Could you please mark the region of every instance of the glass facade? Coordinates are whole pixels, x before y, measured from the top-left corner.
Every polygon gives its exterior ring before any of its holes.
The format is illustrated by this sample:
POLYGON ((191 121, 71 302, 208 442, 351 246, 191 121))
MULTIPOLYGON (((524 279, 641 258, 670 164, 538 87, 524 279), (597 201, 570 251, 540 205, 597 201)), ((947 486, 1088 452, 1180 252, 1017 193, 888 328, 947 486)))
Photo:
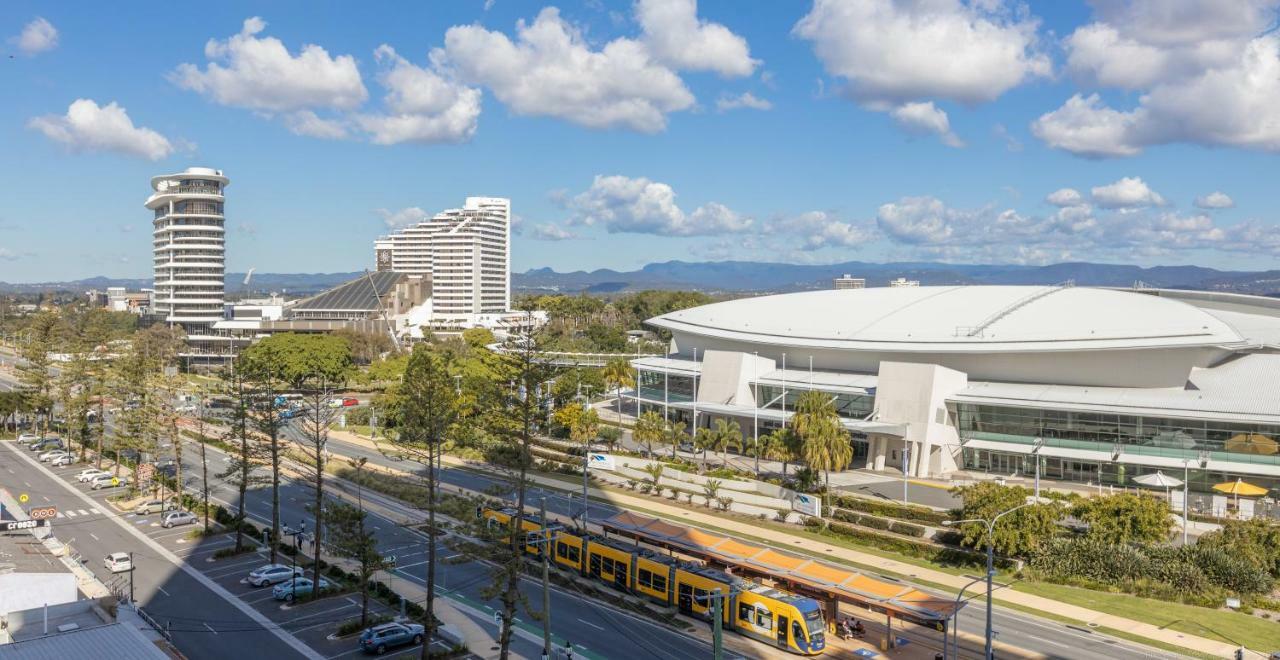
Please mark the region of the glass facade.
MULTIPOLYGON (((869 416, 874 410, 874 395, 827 392, 833 398, 837 413, 842 417, 854 419, 863 419, 869 416)), ((782 386, 766 385, 758 385, 757 400, 762 407, 780 410, 784 408, 783 390, 782 386)), ((794 411, 799 398, 807 390, 799 387, 788 387, 785 394, 785 410, 794 411)))
POLYGON ((957 403, 954 410, 961 439, 974 438, 1028 444, 1033 444, 1036 438, 1043 438, 1046 446, 1071 448, 1111 452, 1117 449, 1129 455, 1146 455, 1199 460, 1201 452, 1208 452, 1210 460, 1280 465, 1280 426, 1246 423, 1113 414, 957 403))
POLYGON ((694 397, 694 376, 667 375, 661 372, 641 370, 638 374, 637 384, 640 398, 657 402, 661 402, 665 400, 673 402, 683 402, 692 401, 694 397), (664 400, 664 383, 670 389, 664 400))

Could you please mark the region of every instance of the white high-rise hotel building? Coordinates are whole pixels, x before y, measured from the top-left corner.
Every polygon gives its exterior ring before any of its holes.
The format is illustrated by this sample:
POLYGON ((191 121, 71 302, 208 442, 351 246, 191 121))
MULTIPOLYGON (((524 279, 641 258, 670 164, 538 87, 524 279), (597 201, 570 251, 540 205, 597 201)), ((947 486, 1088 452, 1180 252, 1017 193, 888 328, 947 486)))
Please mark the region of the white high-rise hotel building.
POLYGON ((153 212, 154 287, 153 312, 167 323, 182 326, 188 336, 188 357, 223 356, 230 348, 227 338, 216 335, 212 325, 223 319, 224 289, 224 190, 230 180, 219 170, 193 166, 180 173, 155 176, 151 180, 152 194, 144 205, 153 212))
POLYGON ((375 240, 376 263, 378 271, 393 271, 430 278, 433 317, 438 320, 456 319, 461 322, 481 315, 502 314, 510 310, 510 199, 468 196, 462 208, 445 210, 428 219, 375 240))

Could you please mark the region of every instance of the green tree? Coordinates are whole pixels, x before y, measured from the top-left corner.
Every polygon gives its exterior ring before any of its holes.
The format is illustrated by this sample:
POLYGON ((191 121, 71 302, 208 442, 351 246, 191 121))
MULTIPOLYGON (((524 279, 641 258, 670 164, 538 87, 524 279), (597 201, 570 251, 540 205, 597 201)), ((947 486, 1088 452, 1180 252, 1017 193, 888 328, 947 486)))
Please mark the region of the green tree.
POLYGON ((450 374, 452 355, 435 352, 430 346, 419 344, 412 352, 401 387, 403 399, 403 415, 396 441, 427 466, 427 507, 428 515, 427 536, 426 605, 423 624, 430 640, 437 629, 434 608, 437 534, 436 515, 440 461, 446 436, 458 420, 458 394, 450 374))
MULTIPOLYGON (((234 520, 236 535, 236 552, 244 549, 244 523, 247 517, 246 496, 249 488, 270 483, 276 483, 275 479, 258 475, 257 468, 270 462, 254 414, 253 393, 242 367, 244 360, 236 360, 220 373, 222 392, 230 398, 232 406, 227 428, 222 437, 223 442, 232 447, 226 468, 216 476, 236 489, 237 496, 234 520)), ((275 559, 276 544, 272 543, 273 563, 275 559)))
MULTIPOLYGON (((996 526, 991 541, 996 552, 1006 556, 1027 556, 1060 532, 1059 522, 1066 510, 1055 503, 1043 503, 1024 507, 1003 517, 996 526)), ((1025 504, 1032 493, 1029 489, 1019 486, 1002 486, 993 482, 983 482, 951 490, 963 500, 958 519, 992 520, 995 516, 1025 504)), ((986 547, 986 525, 978 523, 967 523, 958 526, 957 530, 962 536, 961 544, 970 547, 986 547)))
POLYGON ((635 385, 635 370, 626 358, 613 358, 606 363, 602 370, 602 375, 607 387, 614 390, 617 407, 618 423, 622 422, 622 388, 631 387, 635 385))
POLYGON ((26 342, 20 345, 19 355, 22 359, 17 365, 16 370, 21 389, 26 398, 26 407, 36 414, 41 437, 48 433, 54 400, 55 379, 50 370, 53 361, 50 354, 57 348, 58 338, 62 330, 58 315, 52 312, 40 312, 31 319, 24 335, 26 342))
POLYGON ((1132 543, 1154 543, 1167 541, 1173 522, 1170 509, 1167 500, 1148 494, 1120 493, 1106 496, 1082 498, 1072 509, 1072 515, 1088 525, 1088 536, 1105 543, 1113 545, 1132 543))
POLYGON ((1197 547, 1218 548, 1228 553, 1245 559, 1251 564, 1267 572, 1274 578, 1280 578, 1280 526, 1264 518, 1255 518, 1247 521, 1235 520, 1227 520, 1221 528, 1202 535, 1196 543, 1197 547))
POLYGON ((727 452, 729 448, 736 448, 741 450, 742 444, 742 433, 739 423, 735 420, 727 420, 723 418, 717 418, 713 424, 710 435, 711 449, 715 451, 721 455, 721 467, 727 467, 727 452))
POLYGON ((783 461, 783 477, 786 477, 789 463, 800 458, 800 442, 798 437, 789 427, 781 427, 761 437, 761 457, 765 459, 783 461))
POLYGON ((341 328, 329 334, 333 337, 340 338, 346 342, 353 361, 357 364, 364 365, 369 365, 381 359, 383 355, 394 351, 395 345, 390 336, 385 332, 365 332, 347 328, 341 328))
POLYGON ((645 481, 655 490, 660 491, 660 481, 666 467, 661 462, 654 461, 644 467, 644 472, 649 476, 645 481))
POLYGON ((485 328, 470 328, 462 332, 462 339, 466 344, 474 349, 484 348, 495 343, 496 338, 493 332, 485 328))
POLYGON ((664 421, 658 412, 649 410, 639 416, 633 430, 633 437, 635 441, 645 446, 649 457, 653 457, 653 444, 662 442, 665 436, 664 429, 664 421))
POLYGON ((796 436, 801 439, 801 452, 809 468, 825 472, 825 490, 829 491, 829 479, 831 470, 844 470, 852 459, 853 451, 848 434, 843 427, 829 395, 812 389, 799 396, 792 420, 792 427, 796 436))
POLYGON ((709 479, 703 486, 705 502, 705 506, 709 508, 711 507, 713 502, 717 497, 722 486, 722 482, 716 479, 709 479))
MULTIPOLYGON (((528 482, 528 470, 532 463, 532 443, 537 434, 544 431, 547 425, 546 404, 550 396, 550 381, 554 378, 555 370, 540 347, 540 338, 536 335, 513 335, 506 343, 496 365, 494 382, 507 385, 480 390, 478 404, 488 432, 503 445, 511 467, 515 497, 512 530, 523 530, 528 482)), ((481 594, 486 598, 498 598, 501 606, 499 616, 503 623, 499 637, 499 656, 501 660, 508 660, 517 606, 524 600, 519 589, 523 573, 523 534, 511 533, 491 557, 494 565, 493 581, 481 594)))
POLYGON ((369 584, 372 577, 377 571, 383 569, 385 565, 377 546, 377 541, 372 529, 366 526, 367 515, 363 509, 338 500, 331 500, 326 503, 326 510, 323 517, 328 521, 329 533, 326 548, 339 557, 352 560, 356 565, 355 573, 358 580, 361 599, 361 625, 368 625, 369 584))
POLYGON ((272 335, 253 344, 244 351, 253 362, 270 371, 273 378, 295 389, 301 389, 309 383, 324 382, 336 386, 343 385, 352 372, 351 348, 345 339, 331 335, 314 334, 282 333, 272 335))
POLYGON ((683 421, 673 420, 666 424, 666 442, 671 446, 672 456, 674 460, 677 456, 677 450, 680 445, 689 441, 689 436, 686 430, 687 426, 683 421))

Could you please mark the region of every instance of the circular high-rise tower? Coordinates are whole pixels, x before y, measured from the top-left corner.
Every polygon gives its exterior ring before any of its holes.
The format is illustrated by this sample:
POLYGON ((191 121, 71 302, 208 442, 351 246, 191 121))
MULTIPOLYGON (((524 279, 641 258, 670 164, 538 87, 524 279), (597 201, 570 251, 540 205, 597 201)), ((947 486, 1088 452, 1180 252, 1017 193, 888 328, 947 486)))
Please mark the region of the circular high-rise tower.
POLYGON ((220 343, 211 326, 223 318, 225 264, 224 191, 230 180, 219 170, 192 166, 180 173, 155 176, 151 180, 153 192, 144 205, 153 212, 154 286, 153 312, 169 324, 181 325, 187 333, 189 347, 194 354, 219 353, 215 346, 220 343))

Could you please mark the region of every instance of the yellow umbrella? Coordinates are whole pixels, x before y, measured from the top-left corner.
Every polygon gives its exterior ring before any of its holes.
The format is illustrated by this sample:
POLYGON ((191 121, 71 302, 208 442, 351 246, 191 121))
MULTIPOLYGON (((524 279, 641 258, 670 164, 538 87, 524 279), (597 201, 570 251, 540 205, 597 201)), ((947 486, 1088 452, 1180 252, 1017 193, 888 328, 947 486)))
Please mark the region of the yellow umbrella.
POLYGON ((1262 455, 1272 455, 1280 452, 1280 444, 1270 437, 1260 434, 1242 433, 1233 436, 1225 442, 1224 449, 1229 452, 1244 453, 1262 455))
POLYGON ((1259 497, 1267 494, 1268 490, 1264 488, 1245 482, 1238 478, 1235 482, 1226 482, 1214 485, 1213 490, 1238 497, 1242 496, 1249 497, 1259 497))

